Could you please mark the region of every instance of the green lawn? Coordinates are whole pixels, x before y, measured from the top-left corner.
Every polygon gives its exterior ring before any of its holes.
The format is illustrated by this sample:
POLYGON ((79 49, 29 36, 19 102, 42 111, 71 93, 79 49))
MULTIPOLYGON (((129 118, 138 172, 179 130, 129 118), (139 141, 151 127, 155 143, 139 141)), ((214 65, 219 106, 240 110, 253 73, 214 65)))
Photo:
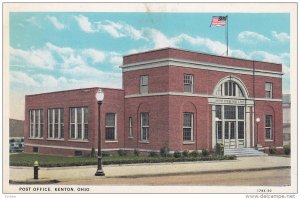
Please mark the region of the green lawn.
MULTIPOLYGON (((10 166, 33 166, 34 161, 38 161, 40 166, 45 167, 55 167, 72 166, 95 165, 97 164, 97 158, 87 157, 68 157, 52 155, 37 154, 29 153, 18 153, 14 154, 10 154, 10 166)), ((108 157, 103 157, 103 165, 116 164, 123 164, 144 163, 148 163, 171 162, 195 161, 221 160, 232 160, 237 158, 234 156, 220 156, 198 157, 183 157, 179 158, 169 157, 156 157, 134 156, 112 156, 108 157)))

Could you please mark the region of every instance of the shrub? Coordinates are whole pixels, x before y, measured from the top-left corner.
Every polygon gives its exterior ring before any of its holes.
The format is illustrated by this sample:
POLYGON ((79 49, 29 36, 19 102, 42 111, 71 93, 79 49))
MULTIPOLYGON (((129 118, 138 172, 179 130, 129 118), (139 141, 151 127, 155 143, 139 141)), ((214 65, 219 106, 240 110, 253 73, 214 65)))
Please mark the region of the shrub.
POLYGON ((285 145, 283 146, 284 152, 286 155, 290 155, 290 150, 291 152, 290 145, 285 145))
POLYGON ((173 155, 175 158, 180 158, 182 155, 183 154, 179 151, 175 151, 173 155))
POLYGON ((271 154, 275 154, 276 152, 276 147, 274 146, 270 146, 269 149, 269 153, 271 154))
POLYGON ((224 154, 224 145, 221 143, 217 143, 216 146, 216 155, 220 155, 223 156, 224 154))
POLYGON ((126 156, 127 154, 127 152, 125 150, 121 149, 118 150, 118 155, 121 156, 126 156))
POLYGON ((139 156, 140 155, 140 151, 138 149, 134 149, 134 154, 135 156, 139 156))
POLYGON ((102 157, 105 157, 112 156, 110 153, 106 152, 102 152, 102 157))
POLYGON ((92 157, 96 157, 96 155, 95 148, 93 148, 92 147, 90 156, 92 157))
POLYGON ((195 150, 193 151, 189 154, 193 157, 199 157, 200 155, 199 151, 195 150))
POLYGON ((203 149, 202 151, 202 155, 203 157, 207 157, 209 155, 209 151, 207 149, 203 149))
POLYGON ((190 153, 189 152, 188 150, 184 150, 182 153, 183 157, 188 157, 190 153))
POLYGON ((160 149, 160 155, 163 157, 167 157, 169 153, 169 151, 168 147, 164 147, 160 149))
POLYGON ((157 152, 153 151, 150 151, 149 156, 152 157, 157 157, 158 156, 157 152))

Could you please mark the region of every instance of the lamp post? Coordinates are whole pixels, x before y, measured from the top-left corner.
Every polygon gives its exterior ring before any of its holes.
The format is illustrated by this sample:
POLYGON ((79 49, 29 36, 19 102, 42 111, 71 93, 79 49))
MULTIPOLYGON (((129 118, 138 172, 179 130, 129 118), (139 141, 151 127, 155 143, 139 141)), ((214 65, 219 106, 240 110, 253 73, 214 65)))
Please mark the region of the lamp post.
POLYGON ((101 108, 102 102, 104 98, 104 94, 100 88, 97 92, 95 97, 96 97, 98 104, 98 161, 97 170, 95 174, 95 176, 104 176, 105 174, 102 168, 102 157, 101 140, 101 108))
POLYGON ((258 125, 260 121, 260 118, 258 117, 256 118, 257 130, 257 136, 256 141, 257 139, 256 147, 258 147, 258 125))
POLYGON ((216 124, 216 145, 218 142, 217 143, 218 140, 218 125, 219 127, 218 122, 221 120, 217 117, 215 118, 216 124))

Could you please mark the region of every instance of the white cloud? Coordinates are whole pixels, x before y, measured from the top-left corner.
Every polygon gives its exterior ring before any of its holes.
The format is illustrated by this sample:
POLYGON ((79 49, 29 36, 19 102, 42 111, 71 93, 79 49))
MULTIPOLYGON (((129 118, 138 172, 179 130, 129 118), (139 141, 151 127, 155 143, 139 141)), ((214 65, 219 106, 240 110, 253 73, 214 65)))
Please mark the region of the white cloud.
POLYGON ((275 55, 271 53, 264 51, 254 51, 250 53, 251 58, 254 59, 268 62, 277 63, 285 63, 285 60, 282 58, 286 57, 284 54, 284 57, 279 55, 275 55))
POLYGON ((11 71, 10 74, 10 80, 12 83, 16 83, 21 85, 25 85, 29 87, 39 87, 40 85, 40 84, 28 75, 26 73, 18 71, 11 71))
POLYGON ((255 32, 247 31, 243 31, 238 34, 238 39, 240 42, 250 44, 262 42, 267 42, 271 40, 267 37, 261 34, 255 32))
POLYGON ((95 32, 95 30, 93 28, 91 23, 88 18, 82 15, 78 15, 80 16, 74 16, 74 17, 76 20, 79 26, 84 32, 91 33, 95 32))
POLYGON ((59 22, 57 18, 53 16, 47 16, 48 20, 50 20, 50 21, 57 30, 61 30, 65 28, 65 25, 63 23, 59 22))
POLYGON ((109 55, 110 55, 110 59, 109 60, 113 67, 116 68, 118 68, 121 64, 122 66, 123 59, 122 55, 118 53, 114 52, 110 52, 109 55))
POLYGON ((100 63, 104 61, 105 59, 105 53, 101 51, 95 49, 89 48, 91 49, 84 49, 82 52, 83 55, 92 59, 93 63, 100 63))
POLYGON ((175 47, 175 43, 171 40, 166 37, 163 33, 155 29, 145 29, 143 33, 144 37, 148 38, 148 39, 154 43, 154 48, 172 47, 175 47))
POLYGON ((38 21, 36 17, 34 16, 31 17, 26 19, 25 20, 25 21, 40 28, 41 28, 41 26, 38 21))
POLYGON ((27 67, 45 69, 52 70, 56 64, 56 62, 53 57, 51 53, 47 50, 43 49, 33 50, 25 50, 10 48, 10 59, 12 63, 10 64, 15 65, 25 66, 27 67))
POLYGON ((121 32, 123 28, 123 25, 119 23, 117 23, 110 21, 107 20, 103 22, 96 22, 97 26, 97 28, 99 31, 103 31, 109 33, 112 37, 117 38, 126 37, 124 36, 126 35, 121 32))
POLYGON ((59 54, 64 55, 69 55, 75 52, 74 51, 72 48, 66 47, 59 47, 49 42, 47 42, 46 45, 47 48, 59 54))
POLYGON ((277 33, 276 31, 272 31, 272 35, 277 41, 282 42, 288 41, 290 38, 290 36, 286 33, 285 32, 277 33))

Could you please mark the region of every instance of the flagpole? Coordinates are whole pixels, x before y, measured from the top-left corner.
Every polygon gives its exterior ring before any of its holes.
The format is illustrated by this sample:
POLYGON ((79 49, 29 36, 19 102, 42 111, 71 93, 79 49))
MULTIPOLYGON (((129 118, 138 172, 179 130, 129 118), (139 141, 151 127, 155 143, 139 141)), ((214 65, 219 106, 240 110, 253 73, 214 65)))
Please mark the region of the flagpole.
POLYGON ((226 53, 227 51, 227 57, 228 55, 228 26, 229 24, 228 15, 226 15, 226 34, 225 32, 226 36, 227 49, 226 53))

